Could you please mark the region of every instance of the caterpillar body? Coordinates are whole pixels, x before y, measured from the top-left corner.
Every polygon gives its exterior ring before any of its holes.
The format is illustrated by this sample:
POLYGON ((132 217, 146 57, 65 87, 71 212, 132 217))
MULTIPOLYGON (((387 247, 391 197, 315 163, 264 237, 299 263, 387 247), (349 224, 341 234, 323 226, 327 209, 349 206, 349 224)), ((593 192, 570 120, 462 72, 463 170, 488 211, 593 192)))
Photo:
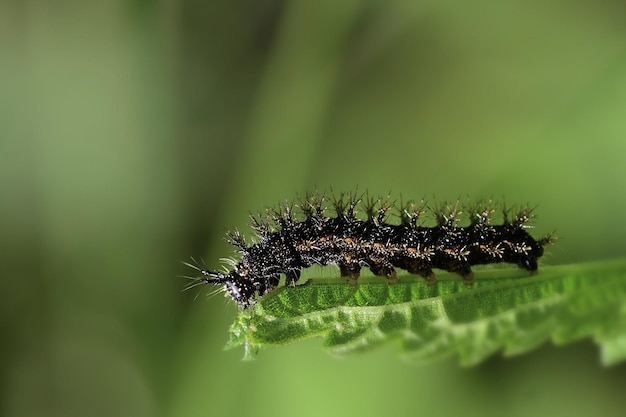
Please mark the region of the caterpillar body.
POLYGON ((428 209, 424 203, 409 202, 397 205, 388 198, 372 198, 354 193, 343 193, 328 200, 324 194, 313 192, 296 203, 289 203, 267 210, 265 216, 251 216, 253 228, 257 235, 257 243, 247 244, 243 236, 236 230, 227 234, 227 240, 237 248, 240 255, 239 260, 227 260, 231 269, 222 272, 212 271, 188 264, 200 271, 201 276, 193 278, 193 286, 201 284, 219 285, 243 310, 252 307, 257 299, 276 288, 283 273, 286 278, 285 285, 294 285, 299 280, 302 269, 315 265, 338 265, 342 276, 355 283, 362 267, 368 267, 374 275, 387 277, 391 282, 396 281, 396 267, 420 276, 430 283, 436 282, 433 268, 458 273, 468 285, 474 281, 471 265, 509 263, 534 273, 538 267, 537 261, 543 254, 545 245, 551 242, 550 235, 536 241, 527 231, 532 209, 520 209, 511 217, 511 210, 503 209, 503 222, 499 225, 493 225, 490 218, 496 207, 491 201, 468 206, 469 224, 460 227, 461 213, 459 203, 428 209), (422 215, 432 212, 437 224, 429 228, 421 224, 422 215), (392 224, 388 220, 391 209, 397 210, 399 220, 392 224))

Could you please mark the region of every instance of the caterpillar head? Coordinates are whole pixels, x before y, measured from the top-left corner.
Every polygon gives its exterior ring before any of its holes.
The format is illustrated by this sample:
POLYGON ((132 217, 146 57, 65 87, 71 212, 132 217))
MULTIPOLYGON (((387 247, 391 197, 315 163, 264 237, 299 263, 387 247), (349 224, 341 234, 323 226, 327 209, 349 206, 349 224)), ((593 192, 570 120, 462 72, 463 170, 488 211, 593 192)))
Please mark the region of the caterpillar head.
POLYGON ((203 276, 202 281, 205 284, 224 285, 224 291, 235 301, 240 308, 245 309, 251 307, 255 304, 254 300, 257 289, 255 285, 239 276, 235 271, 226 274, 205 270, 200 270, 203 276))
POLYGON ((537 260, 544 254, 544 246, 551 243, 553 238, 550 235, 537 241, 532 240, 532 237, 530 243, 524 243, 518 246, 524 250, 518 250, 519 256, 517 264, 521 268, 533 272, 538 269, 538 265, 537 260))

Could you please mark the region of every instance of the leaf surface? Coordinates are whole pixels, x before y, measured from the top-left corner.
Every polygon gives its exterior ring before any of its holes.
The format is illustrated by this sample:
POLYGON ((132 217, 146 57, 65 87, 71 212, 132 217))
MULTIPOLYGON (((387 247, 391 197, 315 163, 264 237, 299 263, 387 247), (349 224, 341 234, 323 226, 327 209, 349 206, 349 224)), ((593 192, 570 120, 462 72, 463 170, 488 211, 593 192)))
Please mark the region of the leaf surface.
POLYGON ((590 336, 600 345, 602 362, 608 366, 626 359, 626 259, 607 262, 542 267, 538 274, 529 276, 524 271, 505 269, 478 271, 475 285, 467 286, 454 275, 442 274, 436 284, 429 285, 413 276, 400 277, 400 283, 392 284, 381 278, 365 279, 357 285, 350 285, 339 279, 330 282, 314 279, 307 284, 281 288, 265 296, 254 308, 240 313, 231 327, 228 348, 245 345, 245 358, 253 358, 261 348, 281 345, 312 337, 322 337, 324 347, 335 355, 369 350, 384 343, 397 343, 402 353, 412 360, 424 362, 456 354, 463 365, 473 365, 502 350, 506 356, 524 353, 549 340, 557 344, 567 343, 590 336))

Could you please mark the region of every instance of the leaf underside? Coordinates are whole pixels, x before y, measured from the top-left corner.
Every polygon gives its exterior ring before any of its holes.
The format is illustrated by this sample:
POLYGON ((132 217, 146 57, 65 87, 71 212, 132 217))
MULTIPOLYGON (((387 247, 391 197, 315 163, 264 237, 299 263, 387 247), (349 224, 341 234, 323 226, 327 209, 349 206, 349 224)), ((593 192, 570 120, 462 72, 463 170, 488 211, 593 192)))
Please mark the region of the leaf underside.
POLYGON ((335 355, 368 350, 384 343, 394 342, 399 344, 401 352, 411 360, 422 362, 457 354, 462 365, 474 365, 500 350, 506 355, 514 355, 529 351, 550 339, 557 345, 591 336, 600 346, 602 364, 611 365, 626 359, 626 260, 615 261, 543 267, 536 275, 528 275, 523 271, 508 269, 477 271, 474 285, 466 286, 456 275, 440 274, 438 283, 429 285, 415 276, 402 276, 399 283, 390 284, 383 278, 366 279, 353 286, 340 279, 329 282, 315 280, 295 287, 282 287, 263 297, 254 308, 240 313, 231 327, 228 348, 244 345, 246 359, 254 358, 260 348, 282 345, 306 338, 321 337, 325 348, 335 355))

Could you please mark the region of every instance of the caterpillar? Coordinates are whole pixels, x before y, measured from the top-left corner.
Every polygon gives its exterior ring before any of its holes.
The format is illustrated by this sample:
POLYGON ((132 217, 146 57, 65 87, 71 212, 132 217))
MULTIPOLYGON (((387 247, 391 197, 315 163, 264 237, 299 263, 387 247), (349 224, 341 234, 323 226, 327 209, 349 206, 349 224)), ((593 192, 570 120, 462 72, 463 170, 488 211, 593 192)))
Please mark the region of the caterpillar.
POLYGON ((429 209, 424 202, 395 203, 388 197, 370 198, 367 194, 344 193, 328 198, 325 193, 313 192, 294 202, 281 204, 278 208, 267 208, 265 215, 251 215, 252 227, 256 234, 256 243, 248 244, 239 230, 228 232, 226 240, 237 248, 240 255, 238 260, 225 259, 230 267, 222 272, 212 271, 186 263, 200 272, 191 286, 206 284, 218 285, 243 310, 253 306, 257 299, 276 288, 282 274, 286 277, 285 285, 295 285, 300 278, 302 269, 315 265, 339 265, 340 275, 355 283, 363 267, 368 267, 374 275, 386 277, 392 282, 396 281, 396 268, 421 276, 429 283, 435 283, 434 268, 456 273, 469 285, 473 282, 472 265, 509 263, 531 272, 536 271, 545 246, 553 240, 550 234, 537 241, 527 232, 533 209, 521 208, 512 217, 510 208, 502 207, 503 223, 493 226, 491 217, 497 207, 491 200, 467 206, 469 225, 460 226, 462 210, 458 202, 429 209), (436 226, 429 227, 422 224, 422 215, 429 213, 436 219, 436 226), (399 221, 389 222, 390 213, 393 208, 399 221))

